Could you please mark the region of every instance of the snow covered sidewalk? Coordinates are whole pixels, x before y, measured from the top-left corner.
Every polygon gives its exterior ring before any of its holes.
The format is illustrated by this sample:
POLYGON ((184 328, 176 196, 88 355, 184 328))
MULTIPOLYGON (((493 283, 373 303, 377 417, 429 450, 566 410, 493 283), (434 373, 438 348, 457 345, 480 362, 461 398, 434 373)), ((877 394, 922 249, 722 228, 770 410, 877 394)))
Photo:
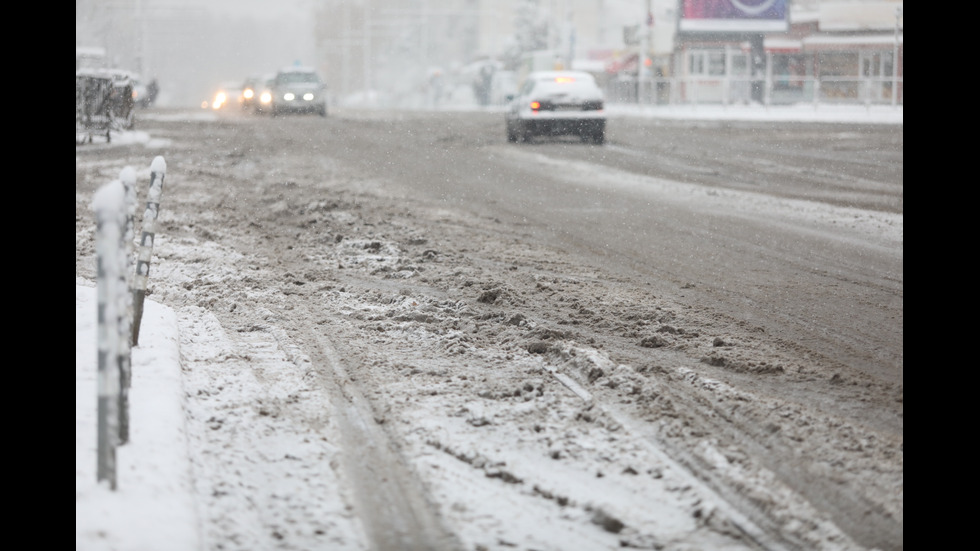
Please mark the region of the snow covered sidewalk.
POLYGON ((198 510, 194 499, 185 426, 177 318, 173 310, 152 301, 145 302, 139 344, 132 352, 133 379, 129 394, 131 427, 130 441, 117 449, 117 490, 110 490, 108 483, 97 482, 97 292, 91 283, 76 279, 76 551, 191 551, 200 548, 198 510))

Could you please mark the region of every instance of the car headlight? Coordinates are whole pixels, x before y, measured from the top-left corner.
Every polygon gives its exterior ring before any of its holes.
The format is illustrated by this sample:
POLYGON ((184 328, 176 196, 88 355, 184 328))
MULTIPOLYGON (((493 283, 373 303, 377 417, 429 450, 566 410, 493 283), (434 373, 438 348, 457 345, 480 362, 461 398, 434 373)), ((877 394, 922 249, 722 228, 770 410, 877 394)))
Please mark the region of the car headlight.
POLYGON ((251 89, 245 89, 243 92, 243 97, 246 99, 252 99, 254 95, 254 91, 251 89))
POLYGON ((284 94, 283 98, 287 101, 291 101, 295 99, 295 95, 292 92, 288 92, 284 94))
POLYGON ((263 92, 260 97, 260 102, 263 104, 268 104, 272 101, 271 100, 272 97, 270 92, 263 92))
POLYGON ((312 101, 314 98, 314 94, 311 92, 307 92, 303 95, 303 99, 307 101, 312 101))
POLYGON ((219 109, 223 106, 226 101, 227 97, 224 92, 219 92, 216 96, 212 106, 214 110, 215 109, 219 109))

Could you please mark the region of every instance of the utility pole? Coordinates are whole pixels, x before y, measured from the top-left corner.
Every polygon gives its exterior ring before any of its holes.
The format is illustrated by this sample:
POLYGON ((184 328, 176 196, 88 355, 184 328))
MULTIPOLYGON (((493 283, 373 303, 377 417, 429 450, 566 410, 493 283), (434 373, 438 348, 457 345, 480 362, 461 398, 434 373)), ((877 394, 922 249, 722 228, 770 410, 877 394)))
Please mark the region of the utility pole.
POLYGON ((899 52, 899 36, 901 19, 903 14, 903 8, 900 6, 896 8, 895 32, 894 37, 893 55, 892 64, 892 79, 891 102, 892 106, 897 106, 898 88, 898 74, 899 62, 898 58, 899 52))
POLYGON ((640 54, 638 58, 638 73, 637 103, 647 103, 648 91, 648 86, 650 79, 650 67, 651 61, 649 57, 649 53, 651 46, 651 37, 653 21, 653 16, 651 4, 652 0, 645 0, 640 50, 640 54))
POLYGON ((139 35, 136 40, 137 53, 136 58, 136 65, 135 69, 141 80, 145 83, 147 71, 146 54, 146 33, 147 33, 145 8, 142 0, 137 0, 135 7, 137 22, 137 27, 139 35))
POLYGON ((365 1, 363 16, 363 57, 364 89, 367 94, 372 89, 371 77, 371 28, 372 22, 370 13, 371 11, 370 1, 365 1))
POLYGON ((760 103, 764 102, 765 79, 766 65, 766 56, 764 46, 764 35, 760 33, 750 35, 751 74, 752 78, 751 89, 752 100, 760 103))

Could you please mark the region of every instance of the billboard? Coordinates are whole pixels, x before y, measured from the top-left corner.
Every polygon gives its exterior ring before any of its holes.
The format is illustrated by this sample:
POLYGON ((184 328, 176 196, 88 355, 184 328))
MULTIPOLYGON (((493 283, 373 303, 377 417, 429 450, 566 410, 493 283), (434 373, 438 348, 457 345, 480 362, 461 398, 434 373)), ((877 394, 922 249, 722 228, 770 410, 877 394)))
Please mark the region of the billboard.
POLYGON ((681 14, 678 24, 678 31, 683 32, 742 33, 783 32, 788 31, 788 0, 679 0, 681 4, 681 14))

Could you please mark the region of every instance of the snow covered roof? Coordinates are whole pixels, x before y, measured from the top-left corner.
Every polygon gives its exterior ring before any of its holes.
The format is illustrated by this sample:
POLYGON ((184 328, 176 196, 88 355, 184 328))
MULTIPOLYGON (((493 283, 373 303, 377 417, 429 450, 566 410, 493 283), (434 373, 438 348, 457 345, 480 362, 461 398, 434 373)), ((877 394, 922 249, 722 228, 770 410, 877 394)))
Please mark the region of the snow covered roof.
POLYGON ((102 57, 106 55, 105 48, 100 47, 82 46, 76 46, 76 56, 83 56, 102 57))
POLYGON ((315 68, 309 66, 289 65, 290 66, 285 66, 280 69, 280 72, 286 73, 293 72, 307 72, 312 73, 317 72, 315 68))
POLYGON ((881 0, 868 2, 824 2, 818 5, 818 23, 820 31, 855 31, 886 30, 895 29, 897 17, 899 26, 903 26, 902 15, 903 2, 898 1, 881 0))
POLYGON ((857 31, 894 29, 897 11, 900 27, 903 23, 901 13, 903 2, 894 0, 859 0, 843 1, 839 0, 808 2, 797 1, 790 7, 790 20, 792 24, 809 23, 817 23, 820 29, 824 31, 857 31))
POLYGON ((103 78, 110 79, 115 82, 122 83, 138 80, 138 75, 128 70, 113 68, 87 67, 83 67, 76 70, 76 76, 81 76, 103 78))

